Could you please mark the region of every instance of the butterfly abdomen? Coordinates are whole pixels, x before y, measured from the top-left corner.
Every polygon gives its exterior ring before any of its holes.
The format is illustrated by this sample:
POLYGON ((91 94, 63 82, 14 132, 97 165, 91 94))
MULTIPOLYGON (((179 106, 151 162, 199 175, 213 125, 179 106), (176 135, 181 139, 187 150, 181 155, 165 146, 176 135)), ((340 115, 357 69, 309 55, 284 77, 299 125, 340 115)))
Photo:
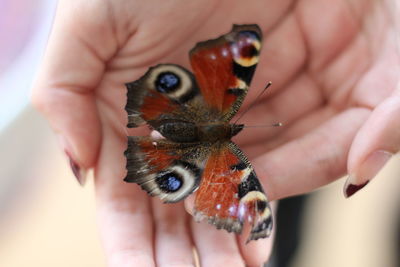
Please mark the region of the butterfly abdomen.
POLYGON ((229 140, 243 129, 243 125, 224 123, 219 122, 215 123, 201 124, 196 124, 191 122, 181 121, 170 121, 159 124, 159 126, 155 128, 158 131, 166 138, 172 141, 185 143, 190 142, 216 142, 220 141, 229 140))
POLYGON ((198 128, 200 141, 207 141, 211 142, 225 140, 229 140, 243 129, 243 125, 229 124, 207 124, 205 125, 200 125, 198 128))

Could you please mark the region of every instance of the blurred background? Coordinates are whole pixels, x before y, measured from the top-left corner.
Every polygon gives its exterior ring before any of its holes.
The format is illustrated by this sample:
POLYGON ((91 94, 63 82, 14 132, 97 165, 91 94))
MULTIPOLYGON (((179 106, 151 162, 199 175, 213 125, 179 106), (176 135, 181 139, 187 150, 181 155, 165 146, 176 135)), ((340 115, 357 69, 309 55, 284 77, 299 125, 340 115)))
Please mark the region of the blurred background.
MULTIPOLYGON (((0 267, 25 267, 29 266, 54 267, 71 267, 106 266, 96 227, 94 190, 92 180, 83 188, 78 185, 69 168, 67 162, 46 122, 29 104, 30 88, 44 50, 53 19, 56 0, 0 0, 0 267)), ((267 267, 331 267, 353 267, 400 266, 400 208, 400 157, 396 156, 371 184, 348 200, 343 197, 342 190, 344 178, 307 196, 294 197, 281 201, 278 216, 278 234, 272 259, 267 267)))
POLYGON ((94 266, 98 267, 106 266, 96 228, 93 184, 89 183, 84 189, 80 188, 73 176, 67 162, 46 122, 29 104, 30 88, 42 57, 51 27, 57 0, 0 0, 0 267, 7 267, 49 267, 94 266))

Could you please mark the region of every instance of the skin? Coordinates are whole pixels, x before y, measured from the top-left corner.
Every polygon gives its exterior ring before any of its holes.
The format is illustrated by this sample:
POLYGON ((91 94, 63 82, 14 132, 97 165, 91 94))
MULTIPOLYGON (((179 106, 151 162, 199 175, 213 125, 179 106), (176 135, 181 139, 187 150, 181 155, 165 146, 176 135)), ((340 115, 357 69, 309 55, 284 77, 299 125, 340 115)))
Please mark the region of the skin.
POLYGON ((72 1, 60 0, 52 32, 43 62, 33 92, 33 104, 46 116, 55 132, 59 135, 63 148, 82 169, 94 168, 99 222, 109 266, 193 266, 192 246, 196 246, 202 266, 259 266, 268 259, 271 248, 271 239, 244 244, 247 234, 238 237, 215 229, 211 225, 194 223, 181 204, 163 205, 156 199, 150 199, 137 185, 124 183, 126 135, 148 135, 146 130, 126 130, 127 119, 124 109, 126 94, 124 83, 138 79, 151 66, 160 63, 177 63, 189 68, 188 52, 196 42, 214 38, 230 31, 232 24, 258 23, 264 32, 264 41, 259 65, 247 98, 241 110, 246 109, 267 82, 272 81, 273 85, 239 122, 249 125, 271 124, 282 121, 284 127, 245 128, 235 139, 251 160, 268 196, 272 200, 311 191, 348 173, 350 183, 358 185, 370 180, 383 165, 373 159, 368 166, 379 166, 368 170, 364 163, 374 151, 383 150, 389 153, 396 153, 400 146, 400 91, 397 85, 399 74, 399 62, 392 11, 396 1, 337 0, 334 5, 327 0, 284 1, 280 0, 248 2, 225 0, 182 1, 144 1, 72 1))

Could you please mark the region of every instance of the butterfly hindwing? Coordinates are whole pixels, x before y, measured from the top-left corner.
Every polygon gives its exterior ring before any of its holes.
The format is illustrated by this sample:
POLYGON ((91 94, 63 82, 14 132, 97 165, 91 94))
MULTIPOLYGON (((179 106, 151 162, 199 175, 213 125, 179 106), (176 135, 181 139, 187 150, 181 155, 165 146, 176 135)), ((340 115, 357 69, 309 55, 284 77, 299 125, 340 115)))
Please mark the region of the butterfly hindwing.
POLYGON ((260 28, 256 25, 234 25, 231 32, 216 39, 199 43, 190 51, 190 59, 192 68, 198 84, 205 101, 210 107, 218 110, 221 114, 221 119, 228 121, 235 115, 246 95, 251 81, 256 68, 261 47, 262 35, 260 28))
POLYGON ((203 173, 199 189, 196 193, 195 204, 195 215, 198 219, 207 218, 209 222, 230 232, 235 232, 240 233, 245 222, 249 222, 252 226, 249 240, 254 240, 264 237, 269 236, 272 228, 272 215, 267 198, 259 181, 252 167, 247 159, 238 147, 233 142, 226 142, 213 147, 211 154, 207 160, 203 173))

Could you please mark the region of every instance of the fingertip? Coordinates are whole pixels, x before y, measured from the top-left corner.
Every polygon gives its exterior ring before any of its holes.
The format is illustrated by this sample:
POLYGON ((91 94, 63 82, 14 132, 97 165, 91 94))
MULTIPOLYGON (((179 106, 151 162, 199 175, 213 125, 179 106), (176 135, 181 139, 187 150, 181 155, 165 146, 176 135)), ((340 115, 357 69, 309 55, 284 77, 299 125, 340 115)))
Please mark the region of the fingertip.
MULTIPOLYGON (((95 101, 92 94, 80 94, 75 92, 69 88, 39 88, 32 96, 32 100, 34 105, 44 116, 48 120, 51 127, 57 136, 61 149, 75 166, 79 166, 80 170, 90 169, 95 165, 97 158, 101 140, 101 132, 100 122, 95 101)), ((81 178, 77 177, 78 181, 81 178)))
MULTIPOLYGON (((272 232, 270 236, 266 238, 262 238, 254 241, 247 242, 248 237, 250 233, 251 228, 247 223, 244 226, 243 232, 237 237, 240 249, 242 256, 246 263, 246 266, 254 267, 263 266, 269 259, 271 255, 273 247, 274 240, 276 229, 276 227, 273 227, 272 232)), ((271 205, 274 214, 275 214, 276 202, 272 202, 271 205)))
POLYGON ((248 231, 244 230, 242 234, 238 236, 238 241, 241 253, 243 258, 246 263, 246 266, 256 267, 261 266, 267 262, 270 257, 272 252, 274 235, 275 229, 273 229, 270 237, 264 238, 247 242, 248 231))
POLYGON ((347 163, 347 168, 349 176, 344 187, 344 194, 346 198, 351 196, 367 185, 369 181, 376 177, 387 164, 394 154, 400 150, 400 137, 397 130, 400 129, 400 98, 392 96, 388 98, 376 107, 362 126, 357 133, 351 145, 347 163))
POLYGON ((400 129, 400 98, 392 96, 388 98, 376 107, 362 126, 357 133, 351 145, 348 160, 348 169, 349 173, 355 172, 366 159, 376 151, 384 151, 393 154, 399 151, 400 147, 400 137, 398 129, 400 129))
POLYGON ((379 150, 371 153, 348 177, 344 186, 344 194, 347 199, 366 186, 373 178, 377 176, 380 172, 386 165, 388 161, 392 158, 393 154, 386 151, 379 150))
POLYGON ((353 176, 349 176, 347 179, 343 189, 343 193, 346 199, 350 197, 363 188, 370 182, 368 181, 367 181, 358 185, 352 183, 351 181, 354 179, 353 176))
POLYGON ((67 150, 65 150, 65 152, 68 158, 70 167, 73 174, 80 185, 80 186, 84 186, 86 182, 87 174, 87 170, 81 167, 73 158, 67 150))

